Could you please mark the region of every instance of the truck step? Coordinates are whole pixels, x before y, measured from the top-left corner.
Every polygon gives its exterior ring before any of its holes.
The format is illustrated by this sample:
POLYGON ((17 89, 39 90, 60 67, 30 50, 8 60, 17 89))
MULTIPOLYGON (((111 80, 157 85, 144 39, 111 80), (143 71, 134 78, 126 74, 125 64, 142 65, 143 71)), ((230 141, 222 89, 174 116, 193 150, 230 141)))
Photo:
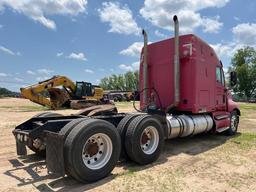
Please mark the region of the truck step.
POLYGON ((223 132, 229 129, 231 127, 223 127, 216 130, 219 134, 220 133, 223 132))

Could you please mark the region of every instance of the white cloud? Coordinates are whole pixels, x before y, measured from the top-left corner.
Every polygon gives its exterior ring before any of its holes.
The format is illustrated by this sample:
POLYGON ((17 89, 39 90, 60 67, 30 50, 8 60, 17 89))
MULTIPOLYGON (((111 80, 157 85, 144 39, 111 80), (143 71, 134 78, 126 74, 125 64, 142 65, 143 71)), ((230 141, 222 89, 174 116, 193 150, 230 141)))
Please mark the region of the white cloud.
POLYGON ((139 57, 141 52, 141 50, 144 45, 144 43, 142 42, 136 42, 134 43, 127 48, 121 51, 120 52, 121 55, 136 57, 139 57))
POLYGON ((235 19, 233 20, 240 21, 242 20, 238 17, 236 16, 232 17, 235 19))
POLYGON ((78 21, 74 18, 72 18, 71 20, 72 22, 76 22, 78 21))
POLYGON ((112 32, 122 34, 134 34, 138 35, 140 33, 140 29, 137 24, 133 17, 132 12, 128 7, 127 5, 123 6, 122 6, 117 2, 103 2, 102 4, 102 8, 98 10, 99 15, 102 22, 106 22, 109 23, 110 27, 109 32, 112 32))
MULTIPOLYGON (((206 1, 196 0, 191 1, 189 0, 183 0, 179 1, 175 0, 144 0, 144 6, 140 9, 140 13, 143 17, 154 25, 161 28, 169 30, 173 30, 173 25, 172 18, 174 14, 178 15, 180 22, 180 29, 181 33, 186 33, 191 32, 195 29, 199 27, 203 27, 206 33, 209 30, 206 30, 203 21, 208 17, 202 17, 199 11, 207 8, 214 7, 219 8, 225 6, 230 0, 204 0, 206 1)), ((207 21, 215 24, 215 28, 219 29, 221 24, 215 19, 215 23, 212 19, 207 21)))
POLYGON ((47 17, 47 16, 58 15, 67 15, 76 16, 80 13, 86 12, 87 0, 63 0, 59 1, 51 0, 1 0, 0 3, 0 10, 4 8, 5 7, 10 7, 15 11, 21 14, 23 14, 35 21, 40 23, 46 27, 54 30, 56 29, 56 25, 54 21, 48 18, 47 17))
POLYGON ((155 30, 154 34, 159 37, 162 38, 166 38, 168 36, 162 33, 158 30, 155 30))
POLYGON ((121 64, 120 63, 119 68, 125 71, 133 71, 133 70, 132 66, 123 64, 121 64))
POLYGON ((0 49, 1 51, 10 55, 13 55, 14 57, 15 53, 13 51, 3 46, 0 46, 0 49))
POLYGON ((68 57, 69 59, 73 59, 82 61, 86 61, 87 59, 85 57, 84 53, 71 53, 68 57))
POLYGON ((37 78, 35 78, 39 81, 43 81, 44 80, 49 79, 49 76, 52 75, 53 71, 54 72, 53 70, 45 69, 37 69, 36 71, 28 70, 26 72, 27 74, 35 76, 36 74, 37 78))
POLYGON ((9 76, 5 73, 0 73, 0 77, 6 77, 9 76))
POLYGON ((62 52, 60 52, 55 55, 58 57, 64 56, 62 55, 65 53, 62 52))
POLYGON ((140 63, 139 62, 135 62, 131 64, 134 70, 139 70, 140 63))
POLYGON ((231 44, 227 44, 220 43, 216 44, 210 44, 210 45, 215 51, 215 52, 219 58, 227 57, 231 57, 232 55, 233 50, 232 49, 233 46, 231 44))
POLYGON ((3 25, 0 24, 0 29, 3 28, 3 25))
MULTIPOLYGON (((211 45, 215 51, 217 55, 220 59, 226 58, 230 58, 234 55, 237 50, 249 45, 245 44, 239 42, 236 42, 234 38, 233 39, 231 42, 225 43, 226 42, 222 43, 218 43, 213 45, 211 43, 211 45)), ((256 45, 250 45, 251 46, 255 48, 256 48, 256 45)))
POLYGON ((55 71, 47 69, 39 69, 36 71, 40 74, 50 75, 51 74, 55 71))
POLYGON ((50 77, 46 76, 42 77, 37 77, 36 80, 39 81, 44 81, 48 79, 50 79, 50 77))
POLYGON ((1 51, 7 54, 14 56, 21 56, 21 53, 19 52, 16 53, 10 49, 0 45, 0 51, 1 51))
POLYGON ((228 68, 224 67, 223 70, 226 75, 228 72, 228 68))
POLYGON ((251 45, 255 45, 256 43, 256 24, 254 23, 241 23, 243 24, 239 24, 232 29, 232 31, 234 35, 235 41, 244 44, 251 45))
POLYGON ((15 80, 15 81, 19 82, 23 82, 24 80, 20 78, 16 78, 18 77, 14 78, 15 80))
POLYGON ((94 71, 90 69, 85 69, 84 71, 87 73, 92 73, 90 74, 94 73, 94 71))
POLYGON ((219 43, 212 45, 211 45, 214 49, 217 55, 221 58, 225 57, 229 58, 232 57, 237 50, 242 48, 246 46, 250 46, 256 48, 256 24, 254 23, 241 23, 232 28, 233 39, 229 42, 223 43, 219 43))
POLYGON ((221 22, 219 22, 220 17, 218 16, 216 16, 216 17, 212 19, 213 18, 203 18, 202 20, 203 32, 214 33, 218 33, 223 26, 223 23, 221 22))
POLYGON ((128 71, 134 71, 139 69, 140 62, 139 64, 139 62, 135 62, 129 65, 123 64, 119 65, 119 67, 121 70, 128 71))
POLYGON ((232 28, 232 31, 233 37, 231 41, 226 43, 220 43, 212 45, 211 45, 214 49, 217 55, 221 58, 225 57, 229 58, 232 57, 237 50, 246 46, 250 46, 256 48, 256 24, 254 23, 248 24, 250 23, 241 23, 232 28))
POLYGON ((36 73, 30 70, 27 70, 26 73, 30 75, 35 75, 36 73))

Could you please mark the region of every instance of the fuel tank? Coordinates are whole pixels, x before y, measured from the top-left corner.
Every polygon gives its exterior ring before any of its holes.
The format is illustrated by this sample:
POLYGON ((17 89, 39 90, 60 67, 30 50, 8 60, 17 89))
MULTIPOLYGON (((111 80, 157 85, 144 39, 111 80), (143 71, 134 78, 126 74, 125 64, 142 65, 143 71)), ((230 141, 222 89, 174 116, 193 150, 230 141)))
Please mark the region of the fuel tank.
POLYGON ((209 115, 179 115, 175 116, 169 115, 171 116, 166 116, 168 129, 168 139, 179 137, 183 137, 195 135, 201 133, 207 132, 212 129, 213 125, 213 120, 211 116, 209 115))

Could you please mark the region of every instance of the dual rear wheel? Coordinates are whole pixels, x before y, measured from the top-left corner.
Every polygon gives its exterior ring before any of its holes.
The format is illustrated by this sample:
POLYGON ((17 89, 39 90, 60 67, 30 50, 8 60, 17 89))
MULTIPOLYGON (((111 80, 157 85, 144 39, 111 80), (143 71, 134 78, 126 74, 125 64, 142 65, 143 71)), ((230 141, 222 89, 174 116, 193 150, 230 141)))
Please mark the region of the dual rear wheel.
POLYGON ((120 155, 121 147, 121 140, 119 134, 114 125, 106 121, 97 119, 85 119, 74 127, 70 128, 72 129, 66 138, 64 146, 64 158, 66 170, 67 174, 82 182, 88 181, 90 182, 98 180, 103 178, 107 176, 113 169, 117 163, 120 155))
POLYGON ((158 120, 152 116, 139 114, 137 115, 127 115, 119 124, 118 129, 112 124, 106 121, 98 119, 92 119, 86 118, 73 120, 62 129, 60 133, 65 136, 64 153, 64 158, 66 173, 76 179, 82 182, 89 181, 89 182, 96 181, 105 177, 111 173, 118 161, 121 153, 130 159, 140 164, 147 164, 153 162, 159 157, 164 140, 162 127, 158 120))
POLYGON ((126 129, 123 129, 122 135, 126 136, 122 138, 123 148, 123 152, 128 158, 137 163, 143 165, 151 163, 155 161, 159 156, 164 143, 164 135, 161 123, 155 117, 148 115, 139 115, 135 117, 125 125, 126 129))

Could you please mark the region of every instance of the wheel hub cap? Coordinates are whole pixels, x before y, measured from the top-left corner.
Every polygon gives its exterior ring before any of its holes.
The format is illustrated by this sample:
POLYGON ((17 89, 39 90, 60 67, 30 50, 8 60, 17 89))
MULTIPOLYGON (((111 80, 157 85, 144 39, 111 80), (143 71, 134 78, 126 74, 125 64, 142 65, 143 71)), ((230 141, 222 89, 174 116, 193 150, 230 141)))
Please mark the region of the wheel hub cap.
POLYGON ((82 153, 82 159, 84 163, 89 169, 93 169, 93 170, 102 168, 103 167, 106 165, 111 157, 113 149, 112 141, 111 140, 109 136, 103 133, 98 133, 93 135, 88 139, 87 139, 84 145, 82 153))
POLYGON ((97 154, 99 150, 99 145, 98 147, 97 143, 89 143, 88 145, 87 143, 85 147, 86 151, 86 152, 84 153, 89 154, 90 158, 91 157, 97 154))
POLYGON ((152 126, 148 126, 150 127, 145 128, 142 134, 141 135, 140 142, 141 148, 144 153, 149 155, 153 153, 154 153, 158 146, 159 142, 159 136, 158 132, 156 128, 152 126))
POLYGON ((146 144, 150 139, 148 135, 145 133, 143 133, 141 141, 142 144, 146 144))

